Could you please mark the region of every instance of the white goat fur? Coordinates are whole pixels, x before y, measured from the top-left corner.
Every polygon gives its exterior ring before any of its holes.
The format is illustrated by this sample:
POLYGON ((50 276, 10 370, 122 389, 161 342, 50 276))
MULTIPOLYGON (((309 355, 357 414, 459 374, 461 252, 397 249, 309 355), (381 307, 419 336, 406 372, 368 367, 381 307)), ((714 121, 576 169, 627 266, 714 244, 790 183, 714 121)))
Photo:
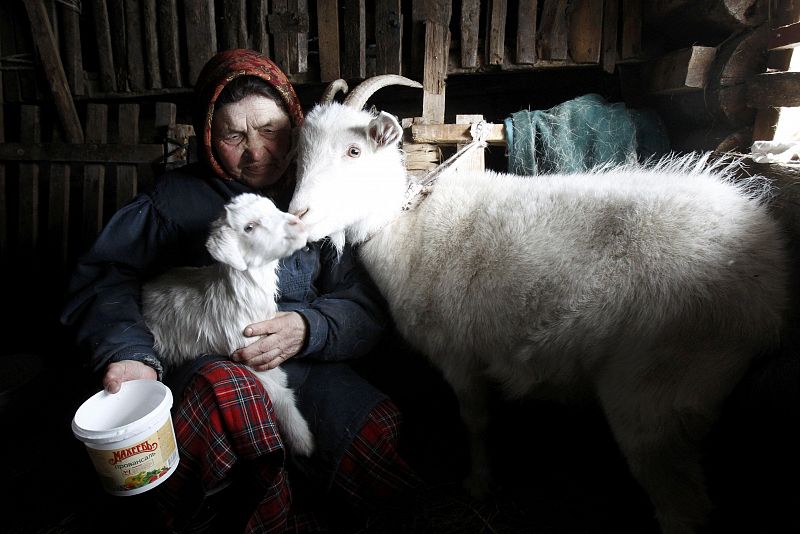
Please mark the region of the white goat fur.
MULTIPOLYGON (((251 342, 242 332, 246 325, 272 318, 277 311, 277 261, 305 245, 306 233, 302 224, 295 216, 279 211, 269 199, 250 193, 238 195, 226 205, 224 214, 213 223, 206 245, 212 256, 221 263, 205 267, 183 267, 170 270, 146 284, 143 289, 143 310, 146 324, 155 337, 155 349, 167 363, 175 365, 207 353, 227 355, 251 342)), ((251 370, 264 386, 272 403, 282 434, 293 452, 308 456, 313 450, 313 438, 306 421, 295 405, 294 393, 287 385, 286 373, 280 367, 266 371, 251 370)))
POLYGON ((598 400, 631 470, 649 494, 664 532, 693 532, 706 518, 710 505, 704 486, 698 447, 725 399, 755 356, 777 344, 785 299, 786 265, 783 236, 763 204, 768 191, 765 181, 734 182, 730 165, 708 163, 707 157, 668 158, 648 168, 632 165, 573 175, 522 177, 490 172, 454 172, 441 177, 428 197, 412 211, 401 211, 408 182, 398 144, 401 131, 395 119, 384 113, 375 115, 333 103, 313 109, 301 129, 298 152, 298 185, 289 211, 301 214, 312 241, 330 235, 334 243, 362 243, 357 252, 387 300, 400 333, 439 367, 460 400, 462 417, 471 433, 472 473, 466 484, 477 493, 488 486, 485 432, 484 380, 494 381, 511 397, 533 394, 565 399, 587 397, 598 400), (362 148, 358 158, 347 155, 350 144, 362 148))

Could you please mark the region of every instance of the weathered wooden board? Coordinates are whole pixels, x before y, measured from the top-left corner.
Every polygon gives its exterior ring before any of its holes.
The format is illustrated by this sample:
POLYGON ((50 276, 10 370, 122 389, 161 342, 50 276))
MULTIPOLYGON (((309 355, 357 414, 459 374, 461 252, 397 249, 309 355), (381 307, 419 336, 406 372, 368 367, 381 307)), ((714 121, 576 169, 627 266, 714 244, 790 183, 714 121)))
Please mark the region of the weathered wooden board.
POLYGON ((217 51, 217 45, 214 0, 183 0, 184 10, 185 35, 186 35, 189 76, 188 84, 193 86, 196 82, 201 70, 205 64, 217 51))
POLYGON ((618 44, 618 34, 619 0, 604 0, 603 26, 602 65, 605 72, 613 74, 616 68, 618 44))
MULTIPOLYGON (((39 173, 40 169, 38 163, 31 162, 19 164, 18 201, 19 214, 18 219, 18 241, 20 249, 28 260, 32 260, 32 254, 36 249, 38 242, 39 210, 39 173)), ((21 131, 21 142, 28 144, 38 144, 41 140, 41 113, 38 106, 25 105, 21 107, 21 123, 26 125, 21 131)), ((42 4, 42 16, 47 17, 42 4)))
POLYGON ((67 262, 70 213, 69 215, 70 196, 71 167, 64 163, 51 163, 47 188, 48 199, 47 212, 47 223, 46 242, 47 256, 50 264, 65 266, 67 262))
POLYGON ((243 0, 223 0, 222 27, 222 40, 221 45, 223 49, 247 48, 248 44, 247 21, 247 3, 243 0))
POLYGON ((80 95, 84 94, 84 78, 82 56, 80 25, 80 15, 77 9, 71 5, 63 4, 59 4, 59 16, 61 24, 61 32, 60 39, 63 45, 63 54, 61 54, 63 65, 70 89, 73 95, 80 95))
POLYGON ((768 42, 768 50, 782 50, 800 47, 800 21, 792 24, 781 26, 772 30, 768 42))
POLYGON ((125 0, 126 55, 128 72, 128 82, 130 90, 134 92, 142 91, 146 87, 142 28, 142 21, 141 4, 140 0, 125 0))
POLYGON ((157 26, 159 57, 161 68, 163 86, 172 88, 181 86, 181 70, 179 36, 179 26, 177 0, 157 0, 157 26))
POLYGON ((447 74, 449 42, 450 35, 447 27, 432 21, 425 21, 425 56, 423 78, 423 109, 422 116, 425 121, 432 123, 443 123, 445 114, 445 81, 447 74))
POLYGON ((376 52, 376 74, 401 74, 402 54, 402 38, 403 18, 400 0, 375 0, 375 30, 376 52))
POLYGON ((603 30, 602 24, 604 9, 603 0, 573 0, 570 11, 568 35, 568 46, 570 58, 577 63, 584 63, 599 64, 601 55, 603 30))
MULTIPOLYGON (((472 140, 469 125, 453 124, 413 124, 411 127, 411 137, 414 143, 428 143, 446 145, 456 145, 460 143, 466 143, 472 140)), ((487 138, 487 143, 493 145, 506 145, 505 128, 503 124, 486 124, 489 129, 489 134, 487 138)))
POLYGON ((478 66, 479 23, 480 17, 480 0, 462 0, 460 27, 461 45, 461 67, 466 68, 474 68, 478 66))
POLYGON ((569 0, 551 0, 543 5, 539 30, 537 37, 537 49, 538 57, 545 60, 552 60, 563 61, 569 59, 568 32, 568 12, 569 0))
POLYGON ((106 0, 94 0, 91 4, 93 11, 93 17, 95 28, 96 40, 95 44, 97 49, 99 73, 99 83, 103 92, 117 92, 117 80, 115 71, 110 22, 109 17, 106 0))
POLYGON ((344 18, 343 29, 345 37, 343 55, 341 68, 344 78, 364 78, 366 74, 366 17, 365 0, 344 0, 344 18))
MULTIPOLYGON (((466 171, 470 170, 481 171, 485 170, 485 156, 483 148, 477 147, 461 157, 456 164, 458 169, 466 171)), ((474 123, 478 123, 484 119, 483 115, 475 114, 466 114, 462 115, 456 115, 456 124, 461 124, 470 125, 474 123)), ((467 144, 461 143, 456 146, 458 151, 467 144)))
POLYGON ((674 94, 689 91, 703 90, 707 85, 709 76, 716 54, 716 47, 694 46, 674 51, 659 58, 647 66, 646 73, 646 90, 652 94, 674 94))
POLYGON ((322 82, 329 82, 340 78, 340 58, 339 31, 338 0, 317 0, 317 9, 319 44, 320 78, 322 82))
POLYGON ((520 64, 534 64, 536 60, 537 12, 538 8, 538 0, 519 0, 517 21, 516 62, 520 64))
POLYGON ((55 143, 5 143, 0 146, 0 161, 38 162, 45 161, 57 162, 114 163, 128 164, 151 163, 158 161, 163 155, 163 146, 159 144, 102 144, 86 142, 85 144, 55 143))
POLYGON ((642 0, 621 0, 622 14, 622 27, 620 59, 625 60, 639 59, 642 54, 642 0))
POLYGON ((487 57, 487 63, 491 65, 503 65, 505 56, 505 32, 507 8, 507 0, 488 0, 487 12, 488 16, 487 25, 486 53, 487 57))
POLYGON ((113 56, 113 64, 115 72, 117 90, 121 92, 128 92, 128 85, 126 39, 125 12, 125 6, 123 2, 119 0, 113 0, 106 3, 110 28, 111 44, 113 56))
POLYGON ((162 87, 159 53, 157 11, 156 0, 143 0, 142 4, 143 46, 144 50, 145 66, 147 77, 147 86, 152 89, 158 89, 162 87))
POLYGON ((250 3, 251 15, 251 24, 249 37, 250 39, 250 47, 255 50, 271 58, 271 49, 269 41, 268 26, 267 22, 268 18, 267 0, 256 0, 250 3))

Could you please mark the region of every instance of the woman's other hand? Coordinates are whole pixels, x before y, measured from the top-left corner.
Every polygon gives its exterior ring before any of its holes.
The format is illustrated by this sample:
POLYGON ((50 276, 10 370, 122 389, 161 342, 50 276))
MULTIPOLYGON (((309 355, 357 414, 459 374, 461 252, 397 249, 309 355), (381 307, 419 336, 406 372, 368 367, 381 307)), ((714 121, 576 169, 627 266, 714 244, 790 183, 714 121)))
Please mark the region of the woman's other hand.
POLYGON ((245 347, 239 349, 232 354, 232 360, 246 364, 258 372, 275 368, 301 351, 304 345, 308 328, 302 316, 296 312, 278 312, 274 318, 247 326, 244 331, 246 337, 261 336, 258 340, 245 347))
POLYGON ((113 394, 119 392, 122 382, 139 379, 148 379, 157 380, 157 374, 156 370, 144 363, 132 360, 122 360, 108 365, 103 380, 103 386, 106 391, 113 394))

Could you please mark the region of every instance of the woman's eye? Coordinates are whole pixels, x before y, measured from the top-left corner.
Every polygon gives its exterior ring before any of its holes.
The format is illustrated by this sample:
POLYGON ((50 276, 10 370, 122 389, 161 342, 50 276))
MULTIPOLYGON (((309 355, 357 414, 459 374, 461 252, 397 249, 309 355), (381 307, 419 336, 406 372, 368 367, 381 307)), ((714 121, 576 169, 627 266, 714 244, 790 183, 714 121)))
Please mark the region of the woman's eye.
POLYGON ((225 137, 225 141, 232 144, 236 144, 240 142, 242 138, 241 134, 231 134, 225 137))
POLYGON ((348 157, 353 158, 357 158, 361 155, 361 150, 359 146, 355 145, 351 145, 347 147, 346 153, 348 157))
POLYGON ((256 224, 252 222, 245 224, 244 230, 246 233, 250 233, 255 228, 256 224))

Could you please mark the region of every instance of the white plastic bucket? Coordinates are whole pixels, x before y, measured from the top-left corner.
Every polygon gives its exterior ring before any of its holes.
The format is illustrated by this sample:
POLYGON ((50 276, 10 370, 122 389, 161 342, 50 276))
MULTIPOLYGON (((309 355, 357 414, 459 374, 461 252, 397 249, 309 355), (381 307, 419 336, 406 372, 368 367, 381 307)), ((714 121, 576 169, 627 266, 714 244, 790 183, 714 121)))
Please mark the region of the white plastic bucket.
POLYGON ((113 394, 101 391, 86 400, 78 409, 72 422, 72 429, 75 436, 84 443, 105 490, 111 494, 125 496, 138 494, 158 486, 173 473, 179 462, 175 436, 170 414, 173 398, 170 389, 160 382, 153 380, 134 380, 123 383, 119 393, 113 394))

